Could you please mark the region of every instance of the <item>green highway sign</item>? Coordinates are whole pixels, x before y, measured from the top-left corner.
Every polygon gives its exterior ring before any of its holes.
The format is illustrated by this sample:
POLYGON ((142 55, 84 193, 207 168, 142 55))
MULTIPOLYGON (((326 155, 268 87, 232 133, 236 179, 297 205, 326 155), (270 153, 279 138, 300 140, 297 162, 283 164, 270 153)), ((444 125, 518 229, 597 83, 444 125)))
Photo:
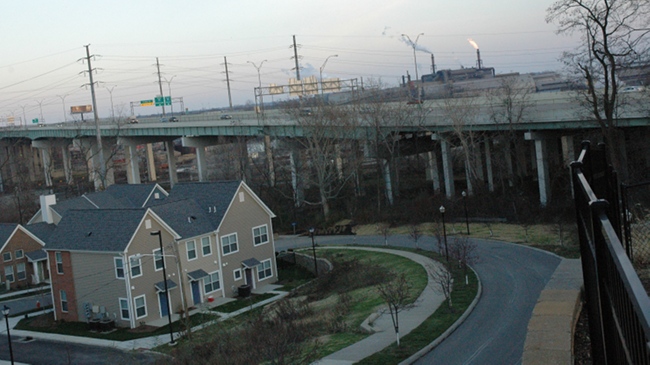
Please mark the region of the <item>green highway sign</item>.
POLYGON ((165 105, 172 105, 170 104, 172 103, 171 96, 166 96, 164 97, 165 101, 165 105))
POLYGON ((164 96, 166 97, 160 96, 156 96, 155 99, 155 106, 171 105, 171 97, 169 96, 164 96))
POLYGON ((34 124, 38 124, 39 120, 38 118, 34 118, 33 120, 32 118, 32 123, 34 124))

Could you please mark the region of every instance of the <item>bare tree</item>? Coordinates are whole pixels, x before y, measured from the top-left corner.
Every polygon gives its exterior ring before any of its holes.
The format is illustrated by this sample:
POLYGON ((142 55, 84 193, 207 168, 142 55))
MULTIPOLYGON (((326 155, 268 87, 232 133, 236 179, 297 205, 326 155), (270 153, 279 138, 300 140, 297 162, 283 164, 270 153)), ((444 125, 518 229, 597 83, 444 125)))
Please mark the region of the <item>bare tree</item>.
POLYGON ((444 264, 440 263, 427 265, 427 270, 432 283, 434 291, 444 296, 450 310, 452 310, 452 300, 451 296, 453 285, 453 275, 451 269, 447 268, 444 264))
POLYGON ((414 241, 416 249, 419 249, 418 243, 420 238, 422 237, 423 233, 418 224, 410 224, 408 228, 409 237, 414 241))
POLYGON ((376 287, 381 297, 386 303, 388 307, 386 310, 390 313, 396 336, 397 346, 400 347, 399 322, 399 313, 405 310, 413 307, 415 303, 413 301, 410 292, 411 286, 404 273, 402 273, 390 280, 388 280, 381 283, 376 287))
POLYGON ((391 228, 389 223, 382 222, 377 224, 376 228, 377 232, 383 236, 384 238, 384 242, 386 246, 388 245, 387 240, 388 238, 391 234, 391 228))
POLYGON ((563 58, 572 71, 577 72, 586 84, 586 88, 580 95, 583 104, 599 125, 603 138, 608 145, 611 162, 623 181, 627 180, 628 172, 623 131, 620 128, 618 119, 619 111, 619 93, 621 85, 618 72, 626 67, 647 63, 650 54, 648 35, 650 31, 650 2, 631 0, 558 0, 547 9, 546 21, 557 23, 559 34, 580 34, 583 42, 576 50, 565 52, 563 58))
POLYGON ((469 268, 469 267, 478 262, 479 257, 476 248, 477 248, 476 244, 470 241, 468 237, 454 237, 452 243, 449 248, 451 257, 456 260, 463 269, 465 276, 469 268))

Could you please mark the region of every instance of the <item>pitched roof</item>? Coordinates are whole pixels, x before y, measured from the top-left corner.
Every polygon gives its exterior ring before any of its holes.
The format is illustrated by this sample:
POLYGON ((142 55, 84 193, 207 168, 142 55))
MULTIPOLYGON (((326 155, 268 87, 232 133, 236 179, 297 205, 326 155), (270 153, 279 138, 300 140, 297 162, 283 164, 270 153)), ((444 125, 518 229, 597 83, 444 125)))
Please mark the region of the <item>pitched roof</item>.
POLYGON ((48 240, 51 235, 56 227, 57 226, 53 224, 49 224, 45 222, 38 222, 40 223, 30 224, 23 227, 35 236, 39 238, 43 242, 48 242, 48 240))
POLYGON ((128 203, 130 207, 139 208, 145 205, 154 191, 160 192, 165 196, 167 195, 165 190, 155 183, 150 183, 148 184, 116 184, 109 186, 106 190, 106 192, 116 198, 121 199, 128 203))
POLYGON ((169 196, 169 200, 187 199, 189 198, 195 200, 203 212, 212 212, 212 215, 218 223, 222 220, 237 190, 241 183, 240 181, 220 181, 217 182, 181 183, 175 185, 170 192, 169 196), (216 213, 212 210, 216 208, 216 213))
POLYGON ((0 223, 0 247, 8 240, 18 225, 17 223, 0 223))
POLYGON ((57 249, 114 252, 122 252, 126 248, 142 219, 147 209, 105 209, 71 210, 64 216, 52 234, 45 248, 47 250, 59 250, 57 249))
POLYGON ((218 223, 213 216, 205 214, 195 200, 191 199, 185 199, 176 201, 169 201, 163 204, 152 206, 149 208, 183 238, 188 238, 203 234, 216 230, 218 223))

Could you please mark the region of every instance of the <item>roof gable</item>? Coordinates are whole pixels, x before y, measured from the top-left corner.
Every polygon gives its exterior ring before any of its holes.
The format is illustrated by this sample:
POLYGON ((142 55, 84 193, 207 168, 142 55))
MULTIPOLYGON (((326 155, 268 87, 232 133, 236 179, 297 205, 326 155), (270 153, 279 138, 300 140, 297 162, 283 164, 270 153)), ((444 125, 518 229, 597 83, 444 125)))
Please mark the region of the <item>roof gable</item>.
POLYGON ((4 250, 5 247, 8 242, 13 235, 19 225, 16 223, 0 223, 0 251, 4 250))

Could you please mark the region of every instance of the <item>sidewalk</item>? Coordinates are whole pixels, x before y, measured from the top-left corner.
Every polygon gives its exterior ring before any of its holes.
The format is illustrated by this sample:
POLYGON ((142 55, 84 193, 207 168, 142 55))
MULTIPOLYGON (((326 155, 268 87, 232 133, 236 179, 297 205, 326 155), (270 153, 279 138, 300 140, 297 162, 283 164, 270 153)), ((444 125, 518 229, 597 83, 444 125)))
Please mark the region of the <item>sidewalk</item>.
MULTIPOLYGON (((396 341, 396 337, 390 313, 382 313, 374 320, 370 326, 375 333, 356 343, 315 362, 314 365, 337 365, 352 364, 384 349, 396 341)), ((400 337, 405 336, 418 326, 438 309, 445 299, 443 295, 435 292, 429 277, 429 283, 418 298, 416 306, 399 314, 400 332, 400 337)), ((440 266, 441 264, 429 258, 410 252, 398 250, 354 247, 331 247, 338 249, 352 249, 391 253, 408 258, 420 264, 429 272, 431 266, 440 266)), ((322 249, 330 247, 319 247, 322 249)))

